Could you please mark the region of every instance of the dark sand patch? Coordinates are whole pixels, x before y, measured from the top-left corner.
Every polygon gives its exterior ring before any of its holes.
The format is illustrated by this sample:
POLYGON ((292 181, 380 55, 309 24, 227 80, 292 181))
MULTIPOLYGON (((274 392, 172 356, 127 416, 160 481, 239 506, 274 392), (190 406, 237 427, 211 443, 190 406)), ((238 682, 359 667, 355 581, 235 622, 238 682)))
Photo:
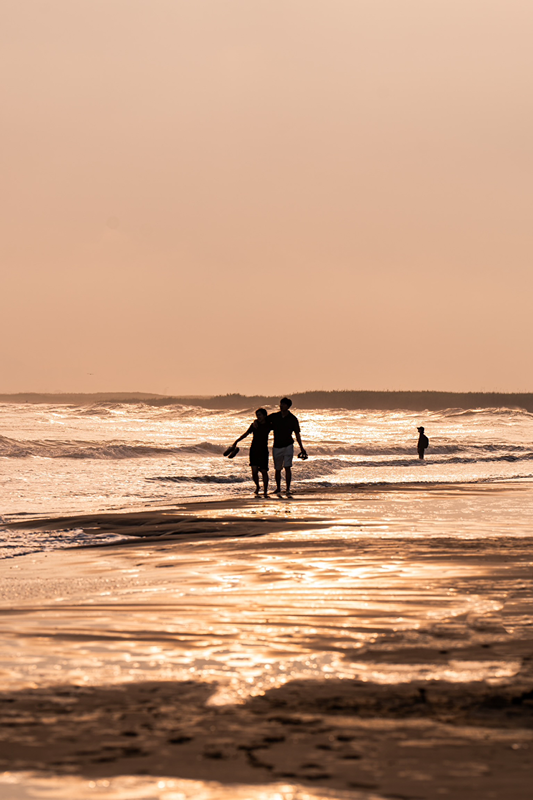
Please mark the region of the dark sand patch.
MULTIPOLYGON (((261 536, 284 530, 287 526, 287 519, 257 514, 240 516, 234 512, 240 508, 244 511, 251 504, 247 500, 207 503, 186 504, 176 509, 163 509, 135 512, 118 512, 47 518, 24 519, 8 522, 8 528, 15 530, 30 530, 55 531, 80 529, 89 534, 100 535, 113 534, 148 541, 205 538, 238 538, 250 536, 261 536), (190 513, 191 509, 197 512, 204 510, 211 514, 205 517, 190 513), (224 511, 230 512, 224 516, 224 511)), ((291 530, 325 529, 332 524, 330 519, 305 516, 291 521, 291 530)), ((96 540, 96 546, 117 546, 128 541, 100 543, 96 540)))
POLYGON ((437 798, 444 795, 462 800, 481 798, 524 800, 530 797, 533 774, 533 691, 502 690, 494 687, 436 684, 422 691, 418 686, 386 687, 351 681, 293 682, 239 706, 217 707, 205 705, 214 685, 192 682, 178 683, 159 682, 92 688, 65 686, 0 694, 0 767, 4 770, 51 770, 57 774, 74 774, 93 779, 126 774, 155 775, 232 783, 263 784, 282 780, 340 790, 370 790, 387 797, 437 798))

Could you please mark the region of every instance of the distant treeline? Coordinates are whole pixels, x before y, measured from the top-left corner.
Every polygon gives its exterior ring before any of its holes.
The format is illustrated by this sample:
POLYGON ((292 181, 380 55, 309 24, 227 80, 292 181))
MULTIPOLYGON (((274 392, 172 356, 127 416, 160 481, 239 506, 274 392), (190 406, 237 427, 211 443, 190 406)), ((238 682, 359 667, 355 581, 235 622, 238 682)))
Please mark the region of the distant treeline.
MULTIPOLYGON (((533 412, 533 393, 466 393, 427 391, 311 391, 291 394, 295 408, 306 409, 332 408, 389 410, 402 409, 415 411, 438 410, 449 408, 519 408, 533 412)), ((209 409, 237 409, 256 408, 260 406, 277 406, 280 396, 248 396, 237 394, 208 397, 173 397, 146 393, 110 392, 85 394, 63 393, 48 394, 28 393, 0 395, 0 402, 83 405, 99 403, 144 403, 155 406, 184 405, 197 406, 209 409)))
MULTIPOLYGON (((370 409, 385 410, 402 409, 416 411, 433 410, 437 411, 449 408, 497 408, 504 407, 519 408, 533 412, 533 393, 512 394, 508 393, 462 393, 427 391, 310 391, 289 394, 296 408, 305 409, 337 408, 354 409, 370 409)), ((153 401, 158 405, 171 402, 189 404, 211 409, 234 409, 255 408, 261 406, 278 406, 280 396, 245 396, 236 393, 208 398, 169 398, 153 401)))

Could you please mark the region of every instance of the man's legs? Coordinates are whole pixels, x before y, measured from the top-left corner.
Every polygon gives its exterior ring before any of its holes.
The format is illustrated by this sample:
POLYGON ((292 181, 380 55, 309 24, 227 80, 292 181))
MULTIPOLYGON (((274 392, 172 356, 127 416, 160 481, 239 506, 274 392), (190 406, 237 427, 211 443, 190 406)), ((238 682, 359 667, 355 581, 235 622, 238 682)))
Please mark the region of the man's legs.
POLYGON ((286 489, 287 492, 291 491, 290 490, 292 475, 292 471, 291 467, 285 467, 286 489))
POLYGON ((423 460, 424 458, 424 448, 419 448, 418 451, 419 459, 423 460))
POLYGON ((293 454, 293 445, 281 448, 273 448, 273 457, 275 469, 276 493, 281 493, 281 480, 282 470, 285 469, 286 491, 290 491, 291 479, 292 475, 291 470, 293 454))

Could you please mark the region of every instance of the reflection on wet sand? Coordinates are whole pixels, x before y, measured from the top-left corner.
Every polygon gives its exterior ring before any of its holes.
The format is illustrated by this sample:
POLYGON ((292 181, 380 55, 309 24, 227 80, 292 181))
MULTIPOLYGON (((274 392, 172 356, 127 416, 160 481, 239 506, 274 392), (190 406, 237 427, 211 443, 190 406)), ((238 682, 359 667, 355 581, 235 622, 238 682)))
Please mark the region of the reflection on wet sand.
POLYGON ((35 798, 49 798, 53 800, 133 800, 226 800, 309 800, 384 800, 373 792, 347 792, 299 786, 285 782, 266 785, 226 785, 213 781, 202 781, 171 779, 164 777, 154 777, 122 776, 108 779, 88 780, 73 777, 53 778, 27 774, 0 773, 0 789, 8 794, 5 800, 31 800, 35 798))
MULTIPOLYGON (((533 685, 530 582, 532 569, 527 531, 514 528, 506 536, 501 520, 491 531, 478 525, 477 535, 457 536, 466 504, 509 502, 509 495, 443 491, 427 506, 429 492, 399 494, 383 514, 384 498, 377 492, 331 504, 326 497, 299 498, 292 503, 191 504, 173 509, 27 523, 32 529, 77 526, 96 534, 110 527, 128 537, 126 544, 41 554, 28 559, 12 559, 2 565, 2 644, 0 663, 7 707, 31 709, 31 691, 43 692, 41 717, 49 719, 46 736, 79 736, 90 707, 66 724, 65 708, 82 707, 90 693, 105 685, 123 687, 116 705, 92 695, 93 708, 109 708, 83 734, 89 742, 109 735, 110 762, 101 750, 83 755, 80 742, 55 765, 57 771, 109 776, 127 773, 128 765, 146 756, 149 773, 195 779, 257 783, 288 778, 299 784, 313 782, 340 791, 383 791, 422 785, 413 775, 422 765, 404 765, 385 780, 381 760, 389 757, 377 742, 384 732, 370 736, 373 748, 350 759, 341 746, 340 715, 345 714, 359 739, 363 716, 394 719, 395 760, 408 750, 402 726, 408 716, 433 718, 433 740, 451 741, 453 724, 527 727, 533 685), (125 723, 145 682, 171 682, 170 696, 156 689, 151 701, 139 701, 141 717, 125 723), (171 770, 177 758, 169 740, 189 735, 185 728, 199 725, 190 754, 185 748, 178 772, 171 770), (245 745, 256 725, 263 725, 269 753, 260 753, 266 740, 247 751, 245 745), (126 730, 145 741, 139 752, 123 755, 126 730), (199 687, 193 703, 176 701, 178 686, 199 687), (291 755, 272 755, 275 741, 291 740, 291 755), (222 753, 220 757, 203 756, 206 747, 222 753), (157 755, 149 740, 161 734, 157 755), (432 510, 417 516, 412 507, 432 510), (288 723, 273 718, 288 713, 288 723), (63 696, 56 687, 72 687, 63 696)), ((39 759, 23 747, 25 728, 16 762, 19 769, 39 769, 48 763, 46 753, 39 759)), ((0 767, 13 770, 15 754, 2 745, 0 767)), ((14 725, 31 723, 20 709, 14 725)), ((422 726, 414 738, 420 742, 429 732, 422 726)))
MULTIPOLYGON (((98 554, 98 579, 89 598, 84 591, 89 578, 57 586, 59 595, 37 605, 25 604, 4 617, 4 648, 0 658, 6 682, 54 683, 58 680, 98 682, 146 679, 156 671, 164 679, 185 680, 191 676, 221 683, 218 701, 238 700, 295 677, 340 676, 390 683, 418 678, 455 680, 504 678, 518 671, 520 665, 514 658, 496 662, 481 651, 461 666, 453 657, 443 663, 431 649, 446 647, 457 653, 457 641, 465 640, 472 644, 491 643, 505 632, 494 623, 503 603, 482 589, 489 576, 486 565, 455 564, 447 551, 433 552, 431 562, 406 558, 374 541, 361 539, 347 553, 346 540, 335 537, 319 544, 292 533, 290 543, 273 535, 267 540, 235 543, 183 544, 150 551, 128 548, 127 555, 98 554), (391 665, 391 641, 396 651, 411 646, 427 649, 422 663, 391 665), (23 636, 28 657, 23 664, 9 656, 18 653, 23 636), (374 647, 375 663, 368 661, 368 646, 374 647), (476 631, 480 620, 486 618, 485 631, 476 631), (383 664, 382 653, 389 655, 383 664)), ((79 572, 75 554, 69 553, 73 571, 79 572)))

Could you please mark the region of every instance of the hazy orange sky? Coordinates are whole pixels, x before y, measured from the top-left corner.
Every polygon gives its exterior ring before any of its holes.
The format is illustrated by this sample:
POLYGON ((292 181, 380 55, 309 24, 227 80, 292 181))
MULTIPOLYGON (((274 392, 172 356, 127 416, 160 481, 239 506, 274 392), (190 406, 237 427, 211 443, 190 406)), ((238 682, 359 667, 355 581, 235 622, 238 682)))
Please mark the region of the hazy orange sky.
POLYGON ((150 391, 164 393, 271 393, 311 389, 421 389, 533 391, 531 315, 533 282, 533 3, 529 0, 0 0, 1 214, 0 248, 2 287, 0 391, 150 391))

